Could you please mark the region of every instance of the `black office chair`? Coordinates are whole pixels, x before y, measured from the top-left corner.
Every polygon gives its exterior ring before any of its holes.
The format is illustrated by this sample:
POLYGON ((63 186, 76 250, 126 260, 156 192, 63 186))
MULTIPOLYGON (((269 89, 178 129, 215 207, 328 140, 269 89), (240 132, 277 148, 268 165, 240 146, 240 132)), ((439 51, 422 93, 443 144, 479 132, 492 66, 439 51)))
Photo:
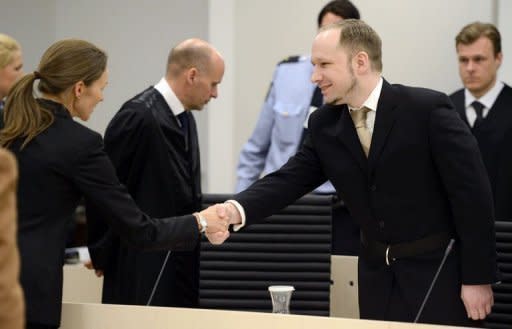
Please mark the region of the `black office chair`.
POLYGON ((493 285, 494 299, 495 303, 491 313, 486 320, 486 327, 488 328, 499 329, 512 328, 512 222, 497 221, 495 224, 496 234, 496 246, 498 257, 498 267, 502 275, 502 280, 500 284, 493 285))
MULTIPOLYGON (((279 213, 270 217, 263 223, 253 225, 231 235, 223 245, 213 246, 204 238, 201 244, 200 273, 200 306, 204 308, 217 309, 270 312, 272 308, 269 293, 267 289, 269 285, 291 285, 295 287, 290 306, 290 313, 329 316, 330 302, 331 209, 332 197, 308 195, 300 199, 279 213)), ((229 199, 230 195, 207 194, 203 196, 203 207, 229 199)))

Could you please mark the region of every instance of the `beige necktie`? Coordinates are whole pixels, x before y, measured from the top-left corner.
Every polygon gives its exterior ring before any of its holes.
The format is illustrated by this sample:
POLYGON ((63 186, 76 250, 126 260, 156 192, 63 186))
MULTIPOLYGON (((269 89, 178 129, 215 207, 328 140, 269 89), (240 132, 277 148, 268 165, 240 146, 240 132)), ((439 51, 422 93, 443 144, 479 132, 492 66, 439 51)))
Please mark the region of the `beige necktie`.
POLYGON ((356 110, 351 111, 350 113, 356 129, 360 142, 363 148, 364 153, 368 157, 371 140, 371 134, 366 123, 367 113, 371 110, 363 106, 363 108, 356 110))

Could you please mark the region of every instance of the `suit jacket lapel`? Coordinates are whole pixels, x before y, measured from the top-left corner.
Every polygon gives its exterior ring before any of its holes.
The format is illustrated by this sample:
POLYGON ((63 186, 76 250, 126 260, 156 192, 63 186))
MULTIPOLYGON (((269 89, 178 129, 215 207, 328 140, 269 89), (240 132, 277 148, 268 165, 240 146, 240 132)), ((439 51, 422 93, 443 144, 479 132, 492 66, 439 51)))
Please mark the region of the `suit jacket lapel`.
POLYGON ((189 115, 189 151, 193 167, 197 166, 200 162, 199 155, 199 147, 198 138, 197 127, 194 116, 190 112, 189 115))
POLYGON ((464 90, 463 90, 459 93, 461 94, 456 94, 456 96, 452 97, 452 101, 454 104, 456 110, 459 114, 460 118, 469 126, 470 126, 466 115, 465 102, 464 90))
POLYGON ((155 88, 154 91, 158 98, 157 100, 158 106, 159 104, 160 117, 165 125, 165 127, 171 131, 173 135, 178 135, 181 141, 181 146, 185 152, 187 151, 185 138, 184 133, 178 122, 178 118, 174 114, 172 110, 167 103, 162 95, 155 88))
POLYGON ((480 125, 479 123, 478 129, 495 130, 496 128, 501 126, 509 121, 507 117, 510 115, 509 107, 508 104, 510 104, 510 99, 508 99, 507 94, 510 94, 509 88, 506 84, 501 91, 492 107, 489 111, 486 117, 482 121, 480 125))
POLYGON ((339 139, 347 148, 363 172, 367 174, 367 160, 362 148, 356 131, 351 117, 350 116, 349 111, 347 105, 340 105, 341 115, 336 127, 336 132, 339 139))
POLYGON ((396 114, 397 101, 398 97, 394 95, 393 87, 384 79, 380 97, 378 102, 374 127, 368 160, 368 166, 371 174, 376 166, 377 161, 384 147, 389 133, 393 126, 395 120, 396 114))

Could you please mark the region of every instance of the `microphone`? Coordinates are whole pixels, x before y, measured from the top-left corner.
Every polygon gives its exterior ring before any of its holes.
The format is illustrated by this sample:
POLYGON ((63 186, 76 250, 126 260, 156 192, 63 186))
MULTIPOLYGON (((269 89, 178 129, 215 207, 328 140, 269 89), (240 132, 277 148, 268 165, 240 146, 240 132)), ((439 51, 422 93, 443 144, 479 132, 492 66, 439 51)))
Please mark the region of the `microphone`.
POLYGON ((164 269, 167 263, 171 251, 169 250, 167 253, 161 268, 156 280, 153 286, 152 291, 148 300, 146 304, 146 306, 150 306, 151 303, 154 296, 155 292, 160 280, 164 269))
POLYGON ((436 282, 440 272, 445 262, 453 247, 455 240, 451 239, 445 251, 445 253, 439 266, 431 284, 424 298, 421 306, 415 318, 414 323, 417 323, 421 315, 425 305, 428 300, 432 290, 436 282))

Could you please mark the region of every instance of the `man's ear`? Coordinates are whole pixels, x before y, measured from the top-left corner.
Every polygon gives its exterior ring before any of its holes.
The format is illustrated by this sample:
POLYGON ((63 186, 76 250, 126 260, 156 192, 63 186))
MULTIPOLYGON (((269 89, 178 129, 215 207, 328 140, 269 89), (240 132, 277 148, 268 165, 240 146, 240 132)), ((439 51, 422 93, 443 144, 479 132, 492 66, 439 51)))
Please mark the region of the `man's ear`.
POLYGON ((193 67, 186 71, 186 77, 188 82, 192 84, 194 83, 197 78, 198 72, 197 68, 193 67))
POLYGON ((502 62, 503 56, 502 52, 498 52, 500 53, 496 54, 496 59, 498 63, 498 69, 501 66, 502 62))
POLYGON ((76 97, 74 98, 80 99, 85 89, 85 84, 82 80, 78 82, 73 86, 73 95, 76 97))
POLYGON ((364 51, 360 51, 354 56, 352 61, 354 66, 354 70, 360 73, 366 72, 370 70, 371 70, 371 65, 368 54, 364 51))

